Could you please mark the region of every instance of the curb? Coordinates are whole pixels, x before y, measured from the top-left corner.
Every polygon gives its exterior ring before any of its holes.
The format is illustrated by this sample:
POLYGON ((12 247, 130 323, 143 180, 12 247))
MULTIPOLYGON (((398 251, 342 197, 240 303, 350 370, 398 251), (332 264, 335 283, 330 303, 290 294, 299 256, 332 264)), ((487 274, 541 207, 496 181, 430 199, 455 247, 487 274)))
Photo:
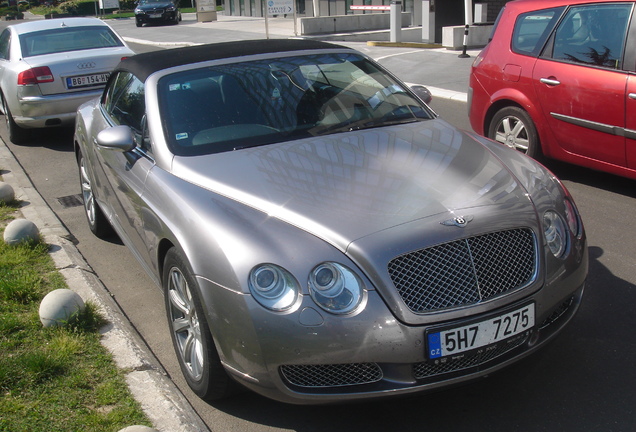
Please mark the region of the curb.
POLYGON ((194 46, 201 45, 204 43, 186 42, 156 42, 147 40, 128 37, 121 36, 127 43, 134 43, 142 45, 147 45, 163 47, 169 47, 174 48, 179 47, 194 46))
POLYGON ((163 432, 209 432, 209 429, 196 413, 181 392, 171 380, 159 362, 136 331, 130 324, 118 305, 71 241, 72 237, 35 188, 19 163, 4 142, 0 140, 0 165, 4 181, 13 187, 16 200, 21 200, 24 204, 19 210, 25 218, 37 225, 44 240, 49 246, 49 253, 53 260, 56 268, 63 276, 69 288, 81 296, 84 301, 91 301, 98 306, 108 322, 100 331, 102 335, 102 343, 112 355, 118 368, 123 371, 129 389, 157 430, 163 432))
MULTIPOLYGON (((444 89, 430 86, 426 86, 431 93, 434 98, 439 98, 462 102, 467 103, 468 101, 468 95, 466 92, 462 92, 444 89)), ((414 85, 413 83, 408 85, 414 85)))

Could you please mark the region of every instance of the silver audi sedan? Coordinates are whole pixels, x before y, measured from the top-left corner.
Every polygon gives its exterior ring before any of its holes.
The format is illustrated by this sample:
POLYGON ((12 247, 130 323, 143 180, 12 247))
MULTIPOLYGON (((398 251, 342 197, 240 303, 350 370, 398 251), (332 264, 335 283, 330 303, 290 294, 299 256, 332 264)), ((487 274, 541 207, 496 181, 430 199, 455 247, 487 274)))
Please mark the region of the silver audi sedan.
POLYGON ((164 292, 169 331, 183 374, 194 392, 208 401, 232 395, 238 383, 268 397, 289 403, 314 404, 408 394, 440 388, 487 375, 532 353, 554 337, 573 318, 581 302, 589 263, 584 228, 572 197, 555 176, 525 155, 473 134, 462 132, 437 117, 415 92, 360 51, 317 41, 266 40, 217 44, 139 54, 120 63, 111 76, 102 97, 81 105, 76 116, 75 145, 87 221, 94 234, 106 237, 112 227, 164 292))
POLYGON ((135 54, 105 22, 95 18, 64 18, 58 19, 27 21, 7 27, 0 35, 0 74, 1 108, 5 118, 10 139, 13 143, 21 143, 29 138, 29 129, 72 125, 78 107, 83 103, 100 95, 111 72, 121 60, 135 54))

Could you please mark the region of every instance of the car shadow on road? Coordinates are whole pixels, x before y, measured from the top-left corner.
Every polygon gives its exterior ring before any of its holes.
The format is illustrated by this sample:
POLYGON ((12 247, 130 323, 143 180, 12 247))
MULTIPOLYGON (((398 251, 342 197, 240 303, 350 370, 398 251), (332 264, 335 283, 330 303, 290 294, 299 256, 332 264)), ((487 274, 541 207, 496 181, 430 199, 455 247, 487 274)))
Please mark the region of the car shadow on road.
MULTIPOLYGON (((28 130, 28 137, 25 141, 18 144, 11 142, 7 142, 7 146, 32 147, 41 147, 57 151, 66 152, 73 152, 73 141, 74 127, 55 127, 57 128, 35 129, 28 130)), ((6 136, 5 132, 6 128, 3 132, 3 136, 6 136)))
POLYGON ((553 160, 546 160, 541 162, 556 175, 559 179, 572 181, 626 196, 636 198, 636 181, 628 178, 618 176, 603 172, 597 171, 591 169, 553 160))

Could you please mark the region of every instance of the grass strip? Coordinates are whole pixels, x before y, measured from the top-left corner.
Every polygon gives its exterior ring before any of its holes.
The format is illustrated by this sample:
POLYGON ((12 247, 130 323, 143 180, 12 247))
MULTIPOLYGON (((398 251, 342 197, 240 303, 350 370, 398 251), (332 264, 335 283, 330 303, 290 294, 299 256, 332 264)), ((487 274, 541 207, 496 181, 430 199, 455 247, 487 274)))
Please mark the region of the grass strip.
MULTIPOLYGON (((105 324, 96 306, 89 301, 84 312, 76 316, 64 327, 44 328, 40 322, 38 311, 41 299, 52 290, 67 287, 64 278, 56 269, 48 253, 48 245, 42 242, 32 242, 10 247, 0 240, 0 431, 31 432, 69 431, 113 432, 131 425, 152 426, 127 387, 122 371, 117 368, 109 352, 100 343, 99 328, 105 324)), ((8 222, 18 214, 19 203, 0 204, 0 235, 8 222)))

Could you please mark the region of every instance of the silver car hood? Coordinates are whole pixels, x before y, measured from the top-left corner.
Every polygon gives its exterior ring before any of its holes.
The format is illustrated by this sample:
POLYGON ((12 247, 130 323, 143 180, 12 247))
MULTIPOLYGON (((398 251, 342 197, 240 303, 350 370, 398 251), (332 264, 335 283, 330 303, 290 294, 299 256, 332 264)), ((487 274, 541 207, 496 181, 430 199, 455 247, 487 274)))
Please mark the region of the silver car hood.
POLYGON ((442 120, 438 119, 403 125, 349 132, 197 157, 174 157, 172 169, 173 174, 187 181, 266 213, 306 231, 345 251, 352 242, 378 232, 435 215, 469 208, 529 202, 522 187, 497 158, 475 139, 457 130, 442 120))

